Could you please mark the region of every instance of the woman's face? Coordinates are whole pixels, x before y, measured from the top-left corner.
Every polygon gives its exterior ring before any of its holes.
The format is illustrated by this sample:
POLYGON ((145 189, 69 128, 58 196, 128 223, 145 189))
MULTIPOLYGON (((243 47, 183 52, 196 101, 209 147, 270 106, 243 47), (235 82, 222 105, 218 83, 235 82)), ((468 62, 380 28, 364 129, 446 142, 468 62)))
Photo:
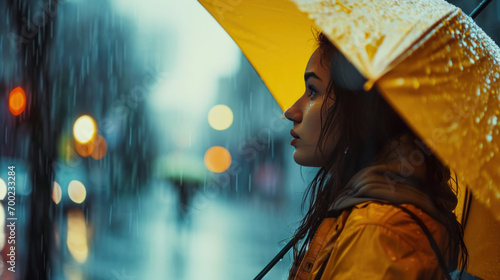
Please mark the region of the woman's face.
POLYGON ((295 162, 301 165, 320 167, 333 148, 331 144, 322 148, 322 154, 318 148, 318 142, 322 126, 321 121, 321 108, 324 102, 328 102, 327 106, 332 106, 334 101, 330 98, 324 98, 327 94, 327 88, 330 81, 330 71, 328 62, 321 64, 321 50, 317 49, 310 58, 305 71, 304 77, 306 89, 303 95, 289 108, 285 111, 285 117, 294 123, 291 132, 292 137, 291 145, 295 147, 294 158, 295 162))

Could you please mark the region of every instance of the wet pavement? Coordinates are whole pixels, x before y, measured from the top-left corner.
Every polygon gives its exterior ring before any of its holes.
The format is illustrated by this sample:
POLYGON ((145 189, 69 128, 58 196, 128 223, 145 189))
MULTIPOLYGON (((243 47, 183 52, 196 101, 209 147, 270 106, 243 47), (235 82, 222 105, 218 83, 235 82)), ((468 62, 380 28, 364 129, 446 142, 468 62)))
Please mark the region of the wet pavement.
MULTIPOLYGON (((260 271, 286 243, 286 238, 290 237, 293 231, 293 226, 298 219, 298 204, 293 206, 288 198, 280 205, 268 199, 243 195, 229 195, 221 193, 209 196, 199 193, 193 200, 192 207, 183 221, 178 218, 177 193, 168 184, 156 183, 144 194, 100 204, 93 207, 88 219, 89 245, 89 257, 82 265, 75 262, 69 253, 66 253, 60 273, 55 279, 96 279, 119 280, 160 279, 180 279, 185 280, 214 279, 253 279, 260 271)), ((285 279, 290 265, 290 254, 269 273, 265 279, 285 279)))

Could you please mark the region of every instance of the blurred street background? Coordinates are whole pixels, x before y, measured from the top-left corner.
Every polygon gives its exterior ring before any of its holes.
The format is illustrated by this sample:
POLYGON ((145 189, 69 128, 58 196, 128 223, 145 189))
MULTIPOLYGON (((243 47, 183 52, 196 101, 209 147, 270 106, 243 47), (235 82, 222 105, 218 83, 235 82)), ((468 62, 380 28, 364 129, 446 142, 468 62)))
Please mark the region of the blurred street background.
MULTIPOLYGON (((282 117, 282 111, 238 47, 202 6, 195 0, 7 0, 0 2, 0 109, 0 227, 6 230, 0 232, 0 279, 66 279, 75 280, 98 279, 128 280, 151 279, 214 280, 253 279, 291 237, 303 214, 301 210, 302 195, 315 170, 300 167, 293 162, 290 131, 292 124, 282 117), (12 221, 17 223, 14 231, 6 226, 12 221)), ((500 40, 500 1, 494 1, 475 20, 498 44, 500 40)), ((290 252, 264 279, 286 279, 291 259, 290 252)), ((469 13, 480 1, 449 1, 469 13)))

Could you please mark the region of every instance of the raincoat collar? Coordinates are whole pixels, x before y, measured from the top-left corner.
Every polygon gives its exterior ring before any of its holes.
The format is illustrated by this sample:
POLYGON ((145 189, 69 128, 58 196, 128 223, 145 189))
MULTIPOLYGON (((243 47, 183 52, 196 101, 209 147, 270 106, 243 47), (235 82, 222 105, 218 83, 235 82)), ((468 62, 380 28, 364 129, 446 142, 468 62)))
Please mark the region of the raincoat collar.
MULTIPOLYGON (((394 141, 386 147, 387 155, 382 159, 356 173, 347 184, 345 189, 332 204, 329 210, 338 211, 352 207, 358 204, 370 201, 375 201, 386 202, 394 204, 411 204, 422 210, 439 222, 444 223, 444 219, 442 210, 437 209, 431 198, 424 190, 430 188, 425 184, 433 184, 426 179, 426 167, 424 161, 424 152, 418 148, 418 145, 409 141, 407 137, 403 137, 398 141, 394 141)), ((441 198, 442 202, 449 211, 453 211, 457 203, 457 199, 454 193, 446 186, 447 182, 442 185, 437 185, 432 187, 443 188, 443 194, 441 198)))

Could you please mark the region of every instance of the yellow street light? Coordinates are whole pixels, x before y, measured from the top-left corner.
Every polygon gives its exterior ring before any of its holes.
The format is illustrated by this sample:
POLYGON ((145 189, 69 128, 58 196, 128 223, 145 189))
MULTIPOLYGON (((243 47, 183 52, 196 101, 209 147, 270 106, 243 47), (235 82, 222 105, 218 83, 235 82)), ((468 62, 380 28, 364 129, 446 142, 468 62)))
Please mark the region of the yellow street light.
POLYGON ((97 127, 96 123, 92 117, 88 115, 81 115, 75 122, 73 128, 73 134, 76 141, 82 144, 84 144, 93 140, 97 132, 97 127))

